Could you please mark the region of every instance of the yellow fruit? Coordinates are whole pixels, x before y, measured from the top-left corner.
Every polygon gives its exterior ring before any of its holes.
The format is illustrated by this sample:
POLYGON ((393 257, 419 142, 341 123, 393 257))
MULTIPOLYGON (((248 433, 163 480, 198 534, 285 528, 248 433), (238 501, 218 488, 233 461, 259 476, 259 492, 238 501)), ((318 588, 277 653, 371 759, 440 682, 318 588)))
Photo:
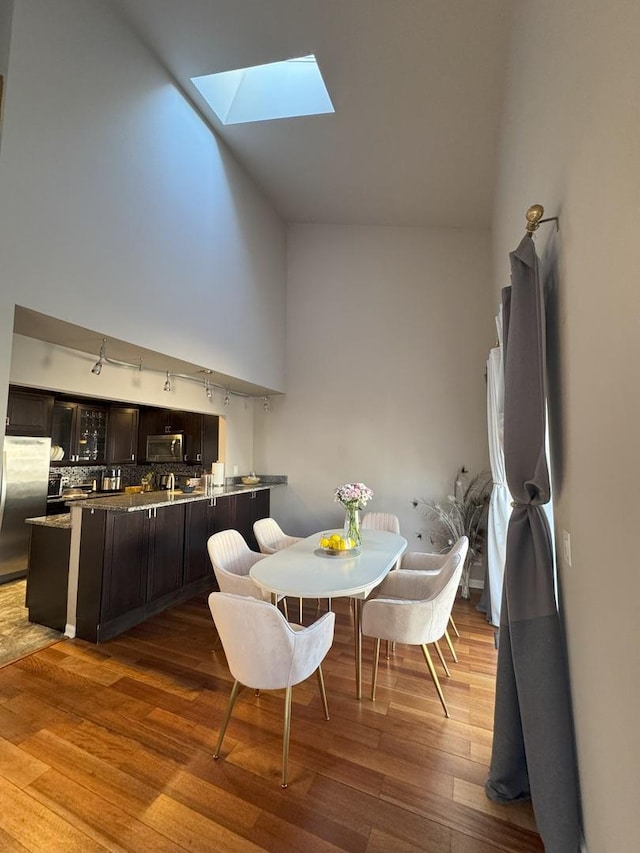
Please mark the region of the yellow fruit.
POLYGON ((320 541, 320 546, 324 548, 330 547, 330 540, 326 537, 322 537, 320 541))
POLYGON ((334 542, 339 542, 341 541, 341 537, 337 534, 333 534, 330 538, 331 541, 334 542))

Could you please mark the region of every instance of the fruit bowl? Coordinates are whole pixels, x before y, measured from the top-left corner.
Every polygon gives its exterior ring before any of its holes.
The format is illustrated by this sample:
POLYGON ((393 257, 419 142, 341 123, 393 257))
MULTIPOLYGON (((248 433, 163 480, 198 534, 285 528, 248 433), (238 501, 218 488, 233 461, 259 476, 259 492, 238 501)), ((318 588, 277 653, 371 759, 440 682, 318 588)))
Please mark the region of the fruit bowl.
POLYGON ((319 544, 321 551, 331 556, 354 556, 360 553, 360 549, 356 545, 354 540, 337 534, 327 534, 322 535, 320 539, 319 544))
POLYGON ((243 485, 257 485, 260 481, 261 478, 257 476, 243 476, 241 478, 243 485))

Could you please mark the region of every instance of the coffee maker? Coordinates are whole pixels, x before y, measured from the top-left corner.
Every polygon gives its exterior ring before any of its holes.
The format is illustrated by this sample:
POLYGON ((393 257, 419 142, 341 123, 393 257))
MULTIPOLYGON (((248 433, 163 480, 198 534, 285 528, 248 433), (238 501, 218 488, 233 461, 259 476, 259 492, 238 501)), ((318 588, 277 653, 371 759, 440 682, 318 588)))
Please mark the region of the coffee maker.
POLYGON ((122 487, 121 468, 108 468, 103 472, 102 476, 100 489, 104 492, 108 492, 121 491, 122 487))

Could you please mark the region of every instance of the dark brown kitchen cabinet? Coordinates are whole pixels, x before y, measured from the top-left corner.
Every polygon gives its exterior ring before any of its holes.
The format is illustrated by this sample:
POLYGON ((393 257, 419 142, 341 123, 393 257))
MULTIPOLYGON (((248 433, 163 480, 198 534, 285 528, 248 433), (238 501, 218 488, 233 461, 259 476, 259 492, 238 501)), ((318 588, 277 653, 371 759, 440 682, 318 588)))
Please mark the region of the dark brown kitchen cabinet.
POLYGON ((139 425, 138 458, 143 461, 146 457, 146 440, 148 435, 159 435, 182 434, 184 439, 183 448, 183 461, 190 464, 196 464, 210 467, 211 463, 218 460, 218 449, 219 417, 191 412, 149 408, 140 410, 139 425))
POLYGON ((103 642, 173 604, 186 600, 199 592, 204 584, 183 586, 183 572, 185 504, 126 512, 105 511, 84 509, 82 513, 82 532, 80 549, 76 631, 78 637, 94 642, 103 642))
POLYGON ((185 432, 185 413, 167 409, 149 408, 140 410, 139 421, 138 460, 146 460, 146 440, 148 435, 169 435, 185 432))
POLYGON ((107 407, 83 404, 75 402, 56 400, 53 407, 52 430, 51 429, 52 444, 62 447, 64 454, 61 463, 66 464, 75 462, 84 463, 105 463, 107 424, 107 407))
POLYGON ((147 602, 153 604, 176 592, 182 586, 183 574, 183 554, 185 519, 185 504, 174 506, 163 506, 149 510, 147 538, 148 543, 147 566, 147 602))
POLYGON ((47 437, 51 435, 51 431, 54 400, 53 395, 27 391, 11 387, 8 396, 5 432, 8 435, 47 437))
POLYGON ((184 582, 189 583, 205 578, 209 578, 213 589, 217 587, 211 564, 208 556, 207 543, 210 536, 220 531, 231 528, 231 514, 232 502, 231 497, 222 496, 187 504, 186 508, 184 566, 184 582))
POLYGON ((204 467, 210 469, 212 463, 219 461, 219 417, 215 415, 202 415, 201 459, 204 467))
POLYGON ((147 567, 146 563, 147 545, 146 538, 147 520, 144 512, 120 513, 84 509, 82 513, 82 530, 80 547, 76 629, 77 637, 99 643, 144 620, 147 580, 147 567))
POLYGON ((135 463, 138 443, 138 426, 139 414, 137 408, 114 406, 110 406, 108 415, 106 451, 106 463, 111 464, 135 463))
POLYGON ((268 489, 253 490, 230 496, 231 508, 231 526, 242 534, 251 550, 259 550, 253 531, 253 525, 256 520, 269 516, 270 508, 270 493, 268 489))

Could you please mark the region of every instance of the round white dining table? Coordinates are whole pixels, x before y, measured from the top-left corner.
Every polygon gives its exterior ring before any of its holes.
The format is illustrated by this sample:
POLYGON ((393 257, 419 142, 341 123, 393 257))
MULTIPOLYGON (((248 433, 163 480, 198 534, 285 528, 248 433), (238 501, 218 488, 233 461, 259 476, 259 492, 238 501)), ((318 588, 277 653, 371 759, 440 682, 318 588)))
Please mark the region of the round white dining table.
POLYGON ((320 536, 335 533, 342 533, 342 529, 314 534, 257 562, 251 567, 250 576, 260 587, 271 593, 275 600, 280 595, 302 598, 326 598, 349 597, 355 600, 355 645, 356 695, 359 700, 362 692, 362 647, 361 618, 362 602, 383 579, 393 567, 407 547, 407 540, 398 534, 377 530, 363 530, 360 552, 357 556, 333 556, 326 553, 319 546, 320 536))

